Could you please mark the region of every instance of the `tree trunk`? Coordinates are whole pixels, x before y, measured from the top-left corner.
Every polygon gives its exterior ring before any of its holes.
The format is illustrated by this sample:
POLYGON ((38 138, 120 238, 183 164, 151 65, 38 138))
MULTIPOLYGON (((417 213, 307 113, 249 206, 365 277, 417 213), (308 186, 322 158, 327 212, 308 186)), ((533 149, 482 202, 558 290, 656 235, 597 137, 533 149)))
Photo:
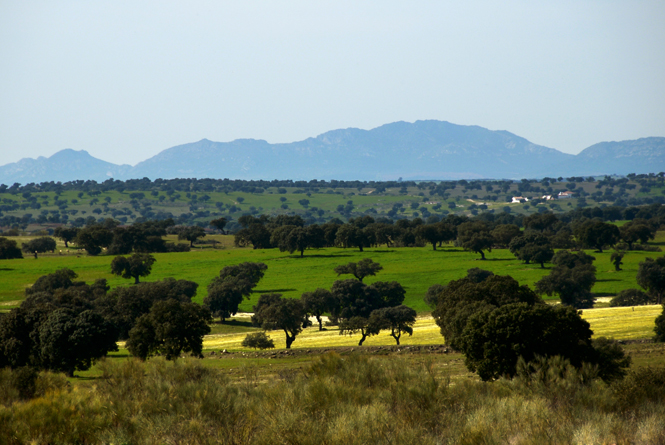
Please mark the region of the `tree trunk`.
POLYGON ((544 266, 544 262, 541 262, 540 264, 542 269, 546 268, 544 266))
POLYGON ((139 276, 135 276, 134 279, 135 277, 135 283, 133 284, 139 284, 139 276))
POLYGON ((433 244, 433 250, 436 251, 436 242, 431 243, 433 244))
POLYGON ((483 251, 481 249, 479 252, 481 255, 481 260, 485 260, 486 259, 483 251))
POLYGON ((288 332, 284 331, 286 332, 286 349, 290 349, 291 347, 291 345, 295 339, 296 335, 290 336, 288 332))
POLYGON ((318 315, 316 315, 316 318, 318 322, 319 326, 319 331, 322 331, 323 330, 322 325, 322 320, 320 316, 318 315))
POLYGON ((359 247, 359 251, 362 252, 363 252, 363 246, 361 245, 357 246, 359 247))
POLYGON ((300 257, 303 258, 304 256, 304 249, 301 249, 300 252, 300 257))
POLYGON ((363 343, 367 337, 368 336, 364 333, 362 333, 362 336, 358 344, 358 346, 362 346, 363 344, 363 343))
POLYGON ((396 343, 399 347, 400 343, 401 332, 397 335, 394 334, 394 332, 390 334, 396 341, 396 343))

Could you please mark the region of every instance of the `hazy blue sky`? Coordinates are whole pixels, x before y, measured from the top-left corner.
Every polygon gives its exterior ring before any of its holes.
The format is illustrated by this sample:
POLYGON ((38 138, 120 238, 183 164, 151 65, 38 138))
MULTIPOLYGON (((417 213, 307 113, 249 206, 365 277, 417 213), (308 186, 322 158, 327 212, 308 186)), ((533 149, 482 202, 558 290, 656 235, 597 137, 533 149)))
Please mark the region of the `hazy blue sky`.
POLYGON ((275 143, 300 140, 337 128, 356 127, 366 129, 401 120, 435 119, 513 132, 533 142, 575 154, 595 142, 665 135, 665 2, 661 1, 380 1, 235 1, 0 1, 0 165, 26 157, 49 156, 63 148, 81 149, 110 162, 134 164, 172 146, 207 138, 218 142, 250 137, 275 143))

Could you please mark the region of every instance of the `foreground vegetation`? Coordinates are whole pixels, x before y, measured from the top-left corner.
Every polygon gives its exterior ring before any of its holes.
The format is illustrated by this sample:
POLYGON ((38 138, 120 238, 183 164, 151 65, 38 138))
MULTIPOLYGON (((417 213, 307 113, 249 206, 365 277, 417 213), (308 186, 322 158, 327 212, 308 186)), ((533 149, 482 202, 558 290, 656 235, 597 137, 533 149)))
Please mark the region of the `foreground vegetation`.
POLYGON ((60 376, 42 372, 36 379, 3 369, 0 390, 0 441, 4 443, 180 443, 197 444, 218 443, 237 444, 300 443, 355 444, 520 443, 566 443, 589 444, 614 443, 654 444, 665 442, 665 368, 641 368, 630 373, 623 381, 609 386, 593 378, 593 369, 576 370, 557 358, 528 367, 521 366, 517 378, 490 383, 468 380, 455 380, 436 370, 431 361, 349 355, 343 357, 331 352, 298 369, 284 369, 272 380, 262 381, 252 367, 245 367, 242 379, 231 379, 225 372, 203 367, 200 361, 179 361, 173 364, 157 358, 143 364, 137 360, 117 361, 107 360, 100 363, 101 376, 92 384, 71 386, 60 376))

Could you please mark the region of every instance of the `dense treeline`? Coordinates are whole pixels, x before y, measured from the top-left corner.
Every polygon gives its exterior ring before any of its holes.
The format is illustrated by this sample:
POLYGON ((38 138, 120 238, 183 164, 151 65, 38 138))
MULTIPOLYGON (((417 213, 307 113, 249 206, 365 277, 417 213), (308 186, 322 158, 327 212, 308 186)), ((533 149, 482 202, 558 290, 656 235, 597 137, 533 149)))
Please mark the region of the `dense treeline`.
POLYGON ((87 181, 0 186, 0 226, 24 228, 31 224, 65 224, 79 227, 110 216, 124 223, 136 221, 174 219, 177 224, 206 226, 210 220, 225 214, 229 220, 229 229, 236 231, 235 219, 244 214, 258 215, 263 212, 290 214, 299 214, 309 223, 322 223, 332 218, 347 218, 377 213, 375 208, 362 209, 348 197, 357 194, 367 196, 404 196, 404 202, 393 202, 392 206, 378 209, 380 215, 394 219, 437 216, 453 213, 475 215, 502 211, 523 213, 553 211, 560 213, 573 203, 555 199, 558 192, 569 191, 575 196, 575 207, 582 209, 610 206, 621 208, 665 203, 664 174, 654 175, 630 175, 625 178, 606 177, 601 179, 579 177, 513 181, 509 180, 409 181, 254 181, 199 179, 148 180, 148 179, 121 181, 111 179, 103 182, 87 181), (282 197, 281 205, 272 200, 269 209, 243 204, 244 196, 230 198, 230 192, 247 196, 274 195, 282 197), (322 209, 310 203, 310 198, 329 202, 315 197, 326 194, 341 195, 336 209, 322 209), (503 207, 499 204, 513 202, 517 194, 522 205, 503 207), (285 203, 287 195, 293 208, 285 203), (83 198, 88 205, 82 206, 83 198))
MULTIPOLYGON (((43 191, 62 192, 72 190, 87 192, 97 192, 135 190, 149 191, 156 190, 172 190, 181 192, 214 191, 261 193, 266 189, 272 187, 282 188, 293 187, 305 189, 338 188, 374 188, 379 192, 389 188, 402 188, 416 186, 422 189, 433 188, 436 195, 443 195, 447 189, 463 186, 470 190, 481 190, 491 185, 490 192, 494 187, 501 188, 508 187, 516 181, 509 180, 488 180, 412 181, 376 181, 312 180, 308 181, 280 180, 240 180, 201 178, 155 179, 143 178, 122 181, 111 179, 99 183, 93 180, 81 180, 65 182, 47 182, 22 184, 16 183, 10 186, 0 183, 0 192, 19 193, 43 191)), ((630 187, 629 180, 636 181, 643 187, 656 186, 664 186, 665 172, 656 174, 630 174, 625 177, 606 177, 598 182, 602 186, 623 188, 630 187)), ((537 193, 550 191, 549 187, 552 183, 563 182, 574 184, 597 181, 594 177, 584 178, 585 177, 553 178, 546 177, 540 180, 521 179, 519 190, 523 192, 533 191, 537 193)))

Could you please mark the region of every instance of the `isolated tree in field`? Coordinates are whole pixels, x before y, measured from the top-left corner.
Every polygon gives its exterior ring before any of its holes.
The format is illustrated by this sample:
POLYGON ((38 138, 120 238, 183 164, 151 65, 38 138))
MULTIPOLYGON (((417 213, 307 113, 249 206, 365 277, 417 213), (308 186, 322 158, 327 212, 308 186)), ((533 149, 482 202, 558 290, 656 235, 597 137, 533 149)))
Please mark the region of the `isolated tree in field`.
POLYGON ((614 265, 615 269, 615 271, 619 271, 623 270, 619 267, 623 264, 622 260, 624 256, 624 252, 622 252, 616 251, 611 254, 610 258, 610 262, 614 265))
POLYGON ((572 306, 578 309, 589 308, 593 307, 594 299, 590 291, 596 280, 596 268, 587 262, 587 258, 594 258, 580 252, 582 255, 567 254, 562 251, 557 253, 554 259, 555 267, 551 269, 550 274, 544 277, 535 284, 536 291, 541 294, 553 295, 558 293, 562 304, 572 306))
POLYGON ((22 252, 17 246, 16 241, 8 239, 4 237, 0 237, 0 259, 10 259, 23 258, 22 252))
POLYGON ((637 284, 654 297, 657 304, 662 304, 665 293, 665 257, 661 256, 655 260, 651 258, 646 258, 645 261, 639 263, 638 272, 636 278, 637 284))
POLYGON ((465 250, 469 250, 480 254, 482 260, 485 260, 484 250, 491 250, 494 241, 487 226, 482 222, 477 221, 473 222, 466 222, 459 225, 457 229, 458 239, 460 244, 465 250))
POLYGON ((352 275, 362 282, 365 277, 369 276, 373 276, 384 268, 379 263, 375 263, 372 259, 366 258, 361 260, 357 263, 351 262, 345 265, 336 266, 334 270, 338 275, 346 274, 350 274, 352 275))
POLYGON ((224 227, 226 226, 228 222, 227 218, 221 217, 222 218, 215 219, 210 221, 209 225, 221 231, 223 235, 227 233, 224 231, 224 227))
POLYGON ((264 294, 259 297, 258 303, 254 308, 255 315, 251 318, 253 323, 259 325, 266 330, 283 330, 286 336, 286 348, 290 349, 291 345, 308 321, 303 303, 299 300, 282 298, 281 294, 264 294))
POLYGON ((115 275, 121 276, 126 279, 134 278, 134 284, 139 284, 139 277, 147 277, 151 272, 152 266, 156 260, 151 254, 135 253, 128 257, 116 256, 111 263, 111 272, 115 275))
POLYGON ((613 246, 620 240, 620 234, 618 226, 600 221, 588 221, 577 227, 575 231, 574 231, 576 238, 586 246, 597 249, 601 253, 604 246, 613 246))
POLYGON ((260 332, 256 333, 252 333, 248 334, 243 340, 241 344, 244 347, 263 350, 266 349, 271 349, 275 347, 274 342, 265 332, 260 332))
POLYGON ((319 288, 312 292, 306 292, 302 294, 301 301, 303 302, 306 313, 316 318, 319 326, 319 331, 323 331, 323 328, 321 316, 333 306, 335 301, 330 291, 326 289, 319 288))
POLYGON ((176 360, 182 352, 189 352, 196 356, 201 356, 203 336, 211 332, 208 323, 212 320, 208 309, 195 303, 178 301, 174 299, 154 303, 149 312, 138 318, 135 325, 129 333, 127 348, 131 354, 144 360, 150 356, 158 353, 164 355, 167 360, 176 360))
POLYGON ((209 309, 215 317, 219 317, 223 323, 226 318, 237 313, 238 307, 244 298, 249 298, 253 289, 264 275, 268 267, 263 263, 246 262, 241 264, 224 267, 220 272, 219 276, 214 278, 208 286, 208 295, 203 302, 209 309))
POLYGON ((339 325, 339 329, 340 335, 352 335, 358 333, 362 334, 357 346, 362 346, 365 340, 370 336, 379 334, 382 328, 382 325, 375 323, 376 318, 373 323, 370 323, 370 317, 354 316, 350 318, 342 320, 339 325))
POLYGON ((186 240, 190 242, 190 247, 193 247, 194 242, 200 238, 202 238, 206 236, 204 229, 198 226, 191 226, 182 228, 178 232, 178 240, 186 240))
POLYGON ((61 239, 64 243, 66 248, 69 247, 68 243, 72 241, 77 237, 79 229, 75 227, 71 227, 59 226, 54 231, 54 236, 61 239))
POLYGON ((391 329, 390 335, 395 339, 397 345, 400 345, 401 333, 413 334, 413 326, 416 321, 416 311, 409 307, 402 305, 398 306, 388 307, 375 310, 370 314, 369 324, 377 326, 383 329, 391 329))

